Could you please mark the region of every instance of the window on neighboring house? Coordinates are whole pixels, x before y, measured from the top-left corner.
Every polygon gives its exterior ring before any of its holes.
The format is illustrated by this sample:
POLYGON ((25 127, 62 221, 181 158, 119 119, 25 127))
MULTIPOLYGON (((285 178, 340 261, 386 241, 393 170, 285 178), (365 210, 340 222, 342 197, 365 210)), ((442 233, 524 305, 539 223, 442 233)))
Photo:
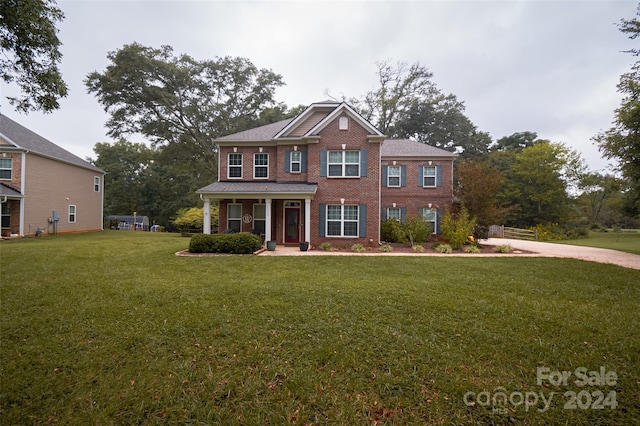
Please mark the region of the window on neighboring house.
POLYGON ((242 210, 242 204, 227 204, 227 229, 231 229, 235 232, 241 232, 242 210))
POLYGON ((100 192, 100 177, 96 176, 94 178, 94 192, 100 192))
POLYGON ((360 151, 328 151, 328 177, 356 177, 360 176, 360 151))
POLYGON ((432 227, 433 233, 436 233, 437 219, 437 210, 435 209, 427 208, 423 208, 422 211, 422 216, 423 220, 424 220, 431 223, 432 227))
POLYGON ((357 205, 327 205, 327 236, 358 237, 358 233, 359 213, 357 205))
POLYGON ((68 222, 71 223, 76 223, 76 206, 74 205, 69 205, 68 208, 68 222))
POLYGON ((8 203, 7 204, 6 202, 1 204, 1 218, 0 220, 1 224, 0 226, 3 228, 9 228, 10 226, 10 209, 8 203))
POLYGON ((291 172, 298 173, 296 172, 301 172, 301 167, 302 155, 301 151, 292 151, 290 154, 290 168, 291 172))
POLYGON ((265 234, 266 226, 266 204, 253 204, 253 233, 260 235, 265 234))
POLYGON ((387 180, 388 178, 387 186, 392 187, 400 187, 401 185, 401 166, 388 166, 387 172, 388 174, 387 180))
POLYGON ((0 158, 0 179, 5 180, 11 180, 12 178, 12 158, 0 158))
POLYGON ((228 178, 242 178, 242 154, 238 153, 229 153, 228 158, 228 178))
POLYGON ((434 166, 424 166, 423 169, 423 185, 421 186, 428 187, 436 187, 436 167, 434 166))
POLYGON ((398 221, 399 223, 401 220, 401 209, 398 207, 389 207, 391 208, 387 208, 387 214, 386 218, 389 219, 394 219, 398 221))
POLYGON ((268 153, 254 153, 254 178, 268 178, 268 153))

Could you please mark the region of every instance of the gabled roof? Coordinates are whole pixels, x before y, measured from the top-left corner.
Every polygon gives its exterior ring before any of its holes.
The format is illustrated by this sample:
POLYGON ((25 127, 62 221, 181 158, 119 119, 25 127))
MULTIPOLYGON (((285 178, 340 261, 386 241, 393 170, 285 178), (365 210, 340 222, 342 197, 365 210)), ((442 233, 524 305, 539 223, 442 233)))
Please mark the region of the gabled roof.
POLYGON ((13 188, 5 184, 0 182, 0 196, 4 197, 19 198, 24 198, 24 197, 20 192, 13 188))
POLYGON ((457 154, 429 145, 408 139, 388 139, 383 142, 381 148, 381 157, 428 157, 453 158, 457 157, 457 154))
POLYGON ((294 138, 299 138, 315 136, 334 119, 344 113, 348 115, 368 131, 370 135, 380 136, 384 136, 381 132, 359 114, 350 106, 343 102, 324 101, 312 104, 296 117, 229 135, 216 139, 216 142, 265 142, 279 139, 294 138))
POLYGON ((101 169, 73 154, 41 136, 35 133, 5 116, 0 113, 0 137, 5 138, 10 145, 0 145, 0 147, 12 146, 38 155, 98 172, 105 173, 101 169))

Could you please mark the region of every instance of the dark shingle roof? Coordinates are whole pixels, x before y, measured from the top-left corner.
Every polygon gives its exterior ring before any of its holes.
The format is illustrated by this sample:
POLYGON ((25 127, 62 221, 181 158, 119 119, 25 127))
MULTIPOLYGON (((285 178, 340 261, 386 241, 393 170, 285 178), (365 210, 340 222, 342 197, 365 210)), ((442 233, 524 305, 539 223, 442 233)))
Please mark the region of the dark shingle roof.
POLYGON ((0 114, 0 134, 16 147, 24 149, 33 153, 88 169, 103 173, 103 171, 97 167, 64 149, 50 141, 17 123, 5 116, 0 114))
POLYGON ((384 141, 381 147, 381 157, 407 156, 424 157, 446 157, 453 158, 457 157, 457 154, 429 145, 408 139, 389 139, 384 141))
POLYGON ((234 182, 225 181, 221 182, 215 182, 196 191, 198 193, 286 193, 309 194, 315 194, 317 190, 317 184, 299 183, 258 182, 234 182))
POLYGON ((22 194, 17 190, 5 184, 1 183, 0 184, 0 196, 15 197, 22 197, 22 194))
POLYGON ((294 119, 292 118, 288 119, 240 132, 222 137, 217 139, 219 141, 267 141, 272 139, 276 134, 290 123, 294 119))

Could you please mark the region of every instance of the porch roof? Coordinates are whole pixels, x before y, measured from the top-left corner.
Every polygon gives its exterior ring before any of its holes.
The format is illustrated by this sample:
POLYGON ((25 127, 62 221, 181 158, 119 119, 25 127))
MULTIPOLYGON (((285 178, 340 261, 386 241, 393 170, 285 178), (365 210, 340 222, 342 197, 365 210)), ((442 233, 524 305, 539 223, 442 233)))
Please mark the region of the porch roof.
POLYGON ((214 199, 239 198, 264 198, 279 199, 298 198, 311 199, 317 190, 317 184, 313 183, 292 183, 270 182, 234 182, 224 181, 222 182, 215 182, 207 186, 200 189, 196 192, 214 199))
POLYGON ((18 191, 2 183, 0 183, 0 196, 2 197, 15 198, 24 198, 24 196, 18 191))

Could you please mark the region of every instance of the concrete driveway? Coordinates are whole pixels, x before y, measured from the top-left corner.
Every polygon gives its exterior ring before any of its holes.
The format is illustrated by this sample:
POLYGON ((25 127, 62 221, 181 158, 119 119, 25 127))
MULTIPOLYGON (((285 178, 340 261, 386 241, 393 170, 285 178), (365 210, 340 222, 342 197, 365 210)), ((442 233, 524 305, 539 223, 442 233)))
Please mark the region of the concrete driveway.
POLYGON ((490 245, 510 244, 515 249, 530 251, 535 253, 539 256, 550 257, 561 257, 578 259, 603 263, 608 263, 634 269, 640 270, 640 255, 632 254, 614 250, 570 245, 533 241, 497 238, 490 238, 481 242, 490 245))

